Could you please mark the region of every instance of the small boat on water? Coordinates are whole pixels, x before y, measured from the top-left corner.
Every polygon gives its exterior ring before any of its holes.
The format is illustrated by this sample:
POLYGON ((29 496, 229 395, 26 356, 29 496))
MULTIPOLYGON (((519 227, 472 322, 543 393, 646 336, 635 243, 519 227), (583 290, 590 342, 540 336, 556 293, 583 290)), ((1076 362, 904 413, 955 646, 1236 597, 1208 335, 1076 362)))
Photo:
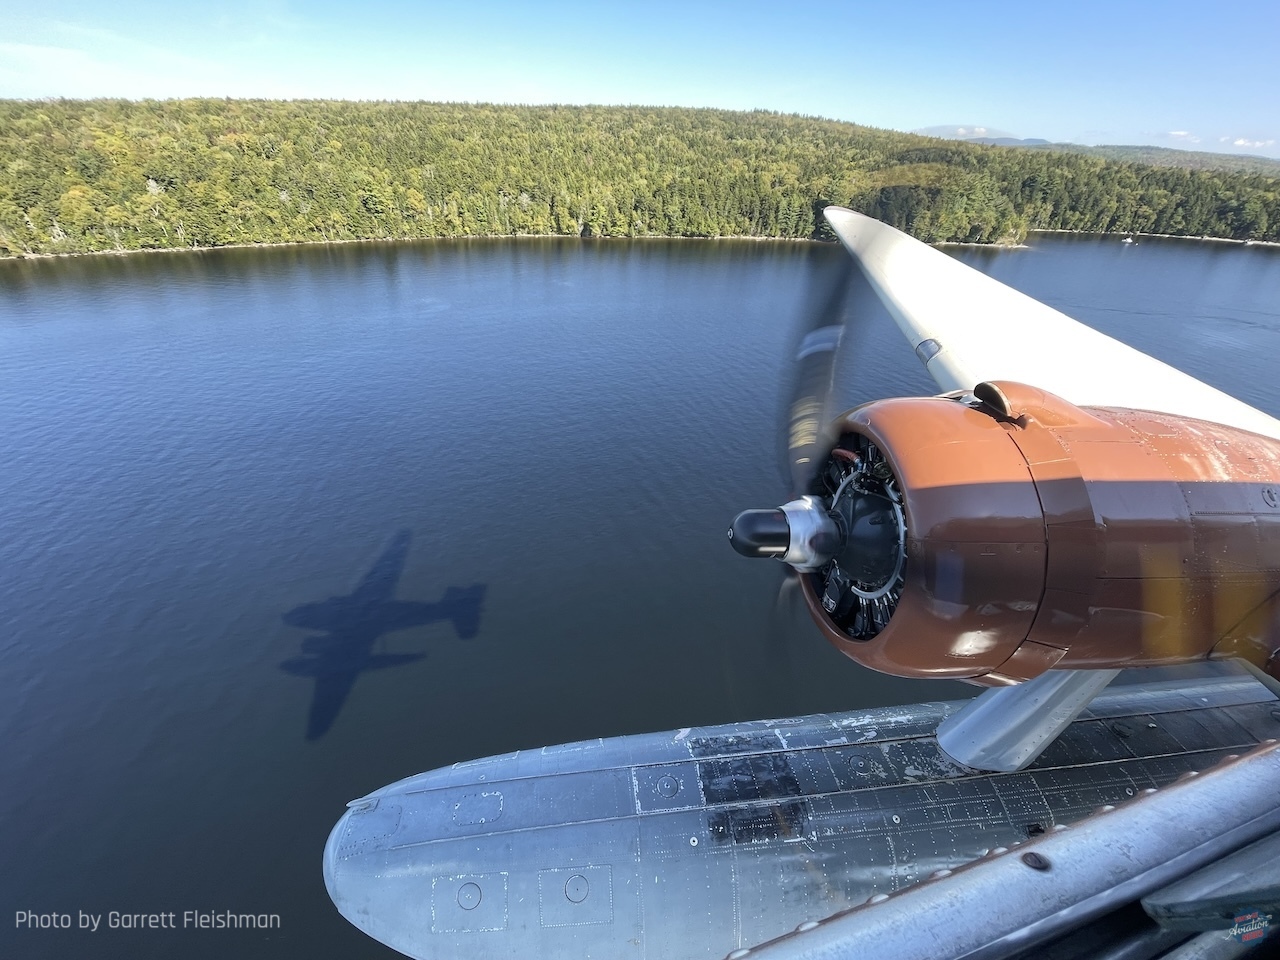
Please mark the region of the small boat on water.
POLYGON ((1136 243, 1135 239, 1131 236, 1125 236, 1121 242, 1125 244, 1132 244, 1136 243))

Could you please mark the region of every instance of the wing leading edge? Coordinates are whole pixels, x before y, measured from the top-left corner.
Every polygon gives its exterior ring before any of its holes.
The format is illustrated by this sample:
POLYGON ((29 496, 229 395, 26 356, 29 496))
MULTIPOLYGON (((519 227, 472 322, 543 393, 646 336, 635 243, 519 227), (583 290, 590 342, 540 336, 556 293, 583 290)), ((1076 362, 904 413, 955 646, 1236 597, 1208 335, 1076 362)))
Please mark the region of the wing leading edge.
POLYGON ((1226 424, 1280 439, 1280 421, 1261 411, 985 275, 886 224, 842 207, 829 207, 823 212, 840 240, 854 258, 941 390, 968 390, 987 380, 1010 380, 1036 386, 1079 405, 1151 410, 1226 424))

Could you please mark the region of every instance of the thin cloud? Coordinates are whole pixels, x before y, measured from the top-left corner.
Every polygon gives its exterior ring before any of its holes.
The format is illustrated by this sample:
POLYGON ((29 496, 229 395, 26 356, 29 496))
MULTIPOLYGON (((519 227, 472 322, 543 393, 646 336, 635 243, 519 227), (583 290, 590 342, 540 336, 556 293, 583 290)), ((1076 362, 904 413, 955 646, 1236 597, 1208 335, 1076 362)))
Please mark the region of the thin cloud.
POLYGON ((1182 130, 1176 131, 1168 131, 1167 136, 1175 140, 1191 143, 1201 143, 1201 138, 1188 131, 1182 130))
POLYGON ((1222 136, 1218 138, 1218 143, 1227 144, 1241 148, 1258 149, 1272 146, 1278 143, 1276 139, 1255 140, 1244 137, 1222 136))
POLYGON ((46 25, 57 38, 45 43, 0 42, 0 97, 37 98, 50 96, 91 97, 110 96, 136 98, 163 96, 300 96, 300 91, 273 78, 249 77, 235 64, 194 57, 109 30, 55 20, 46 25))

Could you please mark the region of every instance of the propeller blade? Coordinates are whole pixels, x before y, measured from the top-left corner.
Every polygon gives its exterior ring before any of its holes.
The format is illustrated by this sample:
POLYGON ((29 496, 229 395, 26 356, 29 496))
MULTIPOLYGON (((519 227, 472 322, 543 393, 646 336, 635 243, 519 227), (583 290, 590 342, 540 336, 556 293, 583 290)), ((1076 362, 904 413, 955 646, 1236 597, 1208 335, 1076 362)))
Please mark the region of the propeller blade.
POLYGON ((831 428, 833 384, 839 350, 846 328, 845 307, 854 275, 853 263, 845 256, 833 256, 830 247, 816 247, 811 250, 809 295, 797 332, 788 404, 783 413, 783 443, 785 467, 794 498, 776 509, 745 510, 736 517, 727 534, 733 547, 743 556, 781 559, 798 570, 814 570, 833 555, 840 533, 810 491, 835 441, 831 428))
POLYGON ((784 420, 787 471, 793 496, 805 495, 833 442, 828 430, 832 412, 830 408, 836 361, 845 330, 845 305, 853 276, 853 265, 847 257, 831 258, 827 249, 816 248, 811 262, 813 279, 796 342, 790 397, 784 420))
POLYGON ((781 691, 789 708, 793 695, 793 684, 795 673, 793 664, 794 648, 793 642, 803 607, 798 576, 795 570, 787 564, 778 564, 781 573, 778 591, 774 599, 770 617, 766 650, 770 672, 770 683, 775 691, 781 691))
POLYGON ((779 565, 783 571, 778 592, 775 598, 774 611, 775 621, 781 620, 788 625, 794 620, 796 612, 801 610, 802 596, 798 573, 788 565, 779 565))

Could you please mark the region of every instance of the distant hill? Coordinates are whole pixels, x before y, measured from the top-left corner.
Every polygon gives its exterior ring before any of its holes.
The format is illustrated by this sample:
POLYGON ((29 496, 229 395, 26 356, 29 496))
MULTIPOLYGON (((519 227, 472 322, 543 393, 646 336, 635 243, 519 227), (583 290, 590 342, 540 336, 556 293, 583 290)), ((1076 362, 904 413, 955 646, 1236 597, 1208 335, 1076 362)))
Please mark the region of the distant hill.
POLYGON ((1039 146, 1049 144, 1048 140, 1036 138, 1026 139, 1019 138, 1005 131, 978 125, 942 125, 913 130, 914 134, 945 139, 961 140, 966 142, 987 145, 1010 146, 1039 146))
POLYGON ((1011 137, 974 137, 967 138, 967 142, 989 145, 1010 146, 1044 146, 1049 145, 1050 141, 1038 138, 1029 138, 1023 139, 1011 137))
POLYGON ((1259 174, 1272 177, 1280 177, 1280 160, 1258 156, 1192 151, 1152 146, 1107 145, 1089 146, 1067 143, 1048 143, 1044 141, 1023 141, 1022 145, 1095 156, 1114 161, 1197 170, 1216 170, 1238 173, 1259 174))
POLYGON ((911 131, 916 134, 977 144, 1034 148, 1091 155, 1114 161, 1193 170, 1212 170, 1280 177, 1280 160, 1257 156, 1194 151, 1154 146, 1128 145, 1087 146, 1068 142, 1053 142, 1039 138, 1018 138, 1007 132, 978 125, 938 125, 911 131))

